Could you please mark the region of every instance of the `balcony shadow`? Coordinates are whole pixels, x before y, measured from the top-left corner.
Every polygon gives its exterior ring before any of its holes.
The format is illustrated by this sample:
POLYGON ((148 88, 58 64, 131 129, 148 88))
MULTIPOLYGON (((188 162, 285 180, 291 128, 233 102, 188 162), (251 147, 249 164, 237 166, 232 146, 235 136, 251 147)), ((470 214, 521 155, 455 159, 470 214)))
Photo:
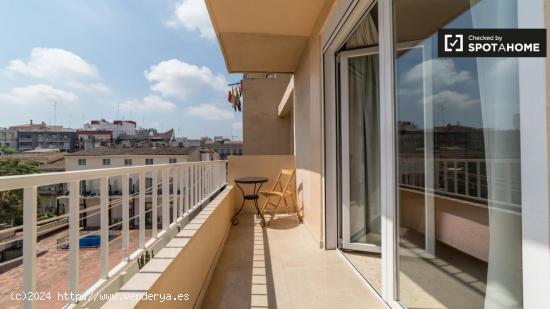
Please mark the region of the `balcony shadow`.
POLYGON ((259 222, 253 214, 244 213, 239 217, 240 223, 236 226, 232 226, 204 299, 201 308, 266 308, 273 309, 277 308, 268 237, 265 229, 261 228, 259 222))
POLYGON ((296 215, 277 214, 274 218, 273 218, 267 221, 269 222, 268 228, 272 229, 283 230, 296 228, 300 223, 298 220, 296 215))

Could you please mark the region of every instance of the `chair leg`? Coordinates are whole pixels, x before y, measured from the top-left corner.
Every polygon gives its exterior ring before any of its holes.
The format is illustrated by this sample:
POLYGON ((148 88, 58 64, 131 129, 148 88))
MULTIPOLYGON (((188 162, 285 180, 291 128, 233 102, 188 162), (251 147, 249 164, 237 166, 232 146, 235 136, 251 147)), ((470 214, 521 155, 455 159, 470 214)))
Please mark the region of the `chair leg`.
POLYGON ((283 196, 283 202, 284 202, 287 214, 288 216, 290 213, 290 211, 289 206, 286 199, 286 196, 283 196))
POLYGON ((270 199, 270 196, 266 196, 266 199, 262 207, 261 212, 263 214, 267 206, 270 199))
POLYGON ((270 221, 273 220, 273 219, 275 216, 277 210, 282 198, 280 197, 278 201, 274 207, 273 212, 272 210, 270 221))

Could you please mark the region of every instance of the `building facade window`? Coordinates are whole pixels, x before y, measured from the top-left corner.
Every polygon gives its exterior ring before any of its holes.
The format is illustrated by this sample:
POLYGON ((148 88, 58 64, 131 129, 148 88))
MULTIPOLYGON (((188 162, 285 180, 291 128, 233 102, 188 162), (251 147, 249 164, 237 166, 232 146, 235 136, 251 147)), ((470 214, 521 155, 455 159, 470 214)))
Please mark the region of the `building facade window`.
POLYGON ((148 165, 153 165, 154 163, 154 162, 153 158, 146 158, 145 160, 145 164, 148 165))
POLYGON ((81 166, 85 166, 87 162, 86 163, 86 159, 78 159, 78 165, 81 166))
POLYGON ((111 164, 111 159, 104 159, 102 160, 103 166, 110 166, 111 164))
POLYGON ((133 163, 132 159, 124 159, 124 165, 127 166, 132 166, 133 164, 133 163))
POLYGON ((169 158, 169 162, 170 164, 174 164, 177 163, 177 159, 175 158, 169 158))

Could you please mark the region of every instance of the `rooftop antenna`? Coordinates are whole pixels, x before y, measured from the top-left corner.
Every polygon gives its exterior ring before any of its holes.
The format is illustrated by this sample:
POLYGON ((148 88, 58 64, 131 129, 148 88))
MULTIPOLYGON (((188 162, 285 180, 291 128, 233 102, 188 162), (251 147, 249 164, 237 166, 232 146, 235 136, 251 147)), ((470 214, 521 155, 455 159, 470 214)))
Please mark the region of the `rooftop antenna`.
POLYGON ((53 102, 54 112, 54 116, 53 125, 56 125, 57 123, 57 106, 58 102, 56 101, 53 102))
POLYGON ((120 119, 120 103, 121 102, 117 103, 117 120, 120 119))

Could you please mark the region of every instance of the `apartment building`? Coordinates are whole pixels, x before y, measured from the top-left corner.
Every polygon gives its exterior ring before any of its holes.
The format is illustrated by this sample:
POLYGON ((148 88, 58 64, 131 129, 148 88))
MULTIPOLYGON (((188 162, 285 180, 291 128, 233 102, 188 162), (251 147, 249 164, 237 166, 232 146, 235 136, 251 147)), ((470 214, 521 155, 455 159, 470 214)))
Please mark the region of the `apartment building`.
POLYGON ((226 160, 229 155, 237 156, 243 154, 243 141, 234 141, 229 139, 225 139, 222 137, 215 137, 214 139, 210 139, 204 140, 201 144, 201 148, 210 150, 215 152, 219 155, 222 160, 226 160))
POLYGON ((15 149, 17 148, 17 133, 15 130, 4 128, 0 128, 0 145, 5 145, 15 149))
MULTIPOLYGON (((84 150, 65 155, 65 171, 72 171, 111 168, 148 165, 181 163, 190 161, 189 157, 196 149, 192 148, 176 147, 164 147, 160 148, 148 147, 137 148, 122 147, 118 148, 103 148, 84 150)), ((83 193, 94 194, 99 193, 99 183, 89 182, 82 188, 83 193)), ((110 190, 113 194, 122 192, 120 182, 114 181, 110 186, 110 190)), ((137 175, 129 179, 132 192, 137 189, 137 175)))
POLYGON ((142 129, 137 129, 133 135, 125 134, 120 134, 116 140, 116 143, 124 146, 131 147, 138 146, 161 147, 165 147, 171 145, 175 140, 175 133, 173 129, 163 132, 158 132, 158 130, 153 128, 140 128, 142 129))
POLYGON ((112 123, 104 119, 99 120, 92 120, 88 123, 84 125, 84 129, 88 131, 111 131, 113 134, 112 138, 117 139, 121 135, 135 135, 136 133, 137 124, 135 121, 127 120, 114 120, 112 123))
POLYGON ((77 148, 80 150, 85 150, 102 147, 107 147, 113 144, 113 131, 107 130, 77 130, 76 139, 77 137, 77 148))

